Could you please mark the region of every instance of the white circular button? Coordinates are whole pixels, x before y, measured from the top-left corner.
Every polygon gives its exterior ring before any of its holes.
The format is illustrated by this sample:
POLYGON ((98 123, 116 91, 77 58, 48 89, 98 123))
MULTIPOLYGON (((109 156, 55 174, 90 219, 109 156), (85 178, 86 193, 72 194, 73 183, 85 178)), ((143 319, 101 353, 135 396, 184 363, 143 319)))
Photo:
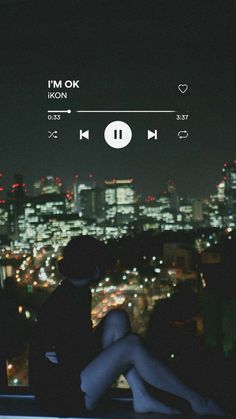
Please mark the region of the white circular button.
POLYGON ((126 147, 130 142, 132 138, 132 131, 128 124, 122 121, 112 121, 106 128, 104 132, 104 137, 107 144, 113 148, 114 148, 118 149, 126 147))

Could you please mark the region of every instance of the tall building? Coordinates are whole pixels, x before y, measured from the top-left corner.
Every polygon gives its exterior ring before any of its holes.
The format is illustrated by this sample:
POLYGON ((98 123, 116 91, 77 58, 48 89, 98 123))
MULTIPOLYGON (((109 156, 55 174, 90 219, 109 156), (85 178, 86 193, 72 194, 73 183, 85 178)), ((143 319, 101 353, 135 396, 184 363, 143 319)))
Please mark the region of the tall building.
POLYGON ((223 218, 219 203, 218 196, 217 194, 212 194, 209 199, 207 203, 207 207, 206 216, 208 218, 209 226, 215 228, 221 228, 224 226, 223 222, 223 218))
POLYGON ((12 200, 19 203, 23 200, 26 195, 27 192, 26 185, 21 174, 15 174, 14 177, 14 182, 13 182, 10 195, 12 200))
POLYGON ((92 174, 89 174, 86 180, 84 181, 81 179, 79 175, 76 175, 74 179, 73 186, 74 201, 75 209, 80 215, 82 215, 81 200, 81 192, 85 190, 89 190, 94 188, 96 187, 96 183, 92 174))
POLYGON ((236 160, 235 160, 231 163, 225 163, 223 169, 224 178, 225 184, 225 195, 228 201, 228 204, 232 209, 236 207, 236 160))
POLYGON ((7 235, 8 233, 8 206, 6 202, 1 202, 0 205, 0 235, 7 235))
POLYGON ((226 185, 225 184, 225 180, 223 179, 217 186, 217 194, 219 202, 225 202, 226 197, 225 193, 225 189, 226 185))
POLYGON ((8 221, 9 219, 9 224, 10 234, 12 239, 16 239, 18 237, 19 233, 19 229, 18 220, 20 216, 24 214, 24 202, 26 195, 27 192, 26 185, 21 174, 15 174, 14 177, 14 181, 12 185, 11 190, 8 195, 9 197, 9 216, 8 221))
POLYGON ((72 191, 68 189, 65 194, 66 208, 66 213, 69 214, 73 214, 77 211, 75 211, 74 199, 74 195, 72 191))
POLYGON ((81 190, 80 195, 80 209, 82 217, 88 219, 99 221, 104 221, 105 213, 105 209, 104 190, 98 187, 93 187, 95 188, 85 189, 81 190))
POLYGON ((51 194, 61 194, 62 190, 62 183, 61 179, 57 176, 46 176, 39 179, 39 180, 34 183, 34 191, 36 196, 40 195, 51 194))
POLYGON ((220 211, 222 216, 223 222, 223 227, 230 227, 235 228, 236 224, 236 159, 232 162, 225 163, 222 170, 224 176, 222 181, 218 187, 218 192, 220 207, 220 211))
POLYGON ((4 204, 5 202, 5 189, 2 183, 3 178, 3 174, 4 173, 0 172, 0 204, 4 204))
POLYGON ((201 199, 194 199, 192 203, 192 205, 193 221, 196 223, 201 223, 203 220, 203 204, 201 199))
POLYGON ((15 235, 15 240, 19 240, 25 243, 32 243, 37 242, 50 237, 49 222, 59 216, 65 216, 66 211, 66 207, 65 198, 63 194, 45 194, 35 197, 26 197, 23 203, 23 210, 22 214, 18 215, 16 222, 17 224, 17 235, 15 235))
POLYGON ((8 213, 6 201, 5 196, 5 189, 2 183, 3 178, 3 174, 4 173, 0 172, 0 235, 6 235, 8 232, 8 213))
POLYGON ((133 179, 113 179, 111 180, 105 180, 105 203, 106 219, 107 221, 118 225, 127 224, 135 219, 135 194, 133 186, 133 179))
POLYGON ((177 194, 175 185, 173 180, 169 179, 168 181, 167 188, 167 192, 170 199, 170 206, 172 210, 177 211, 179 207, 179 199, 177 194))

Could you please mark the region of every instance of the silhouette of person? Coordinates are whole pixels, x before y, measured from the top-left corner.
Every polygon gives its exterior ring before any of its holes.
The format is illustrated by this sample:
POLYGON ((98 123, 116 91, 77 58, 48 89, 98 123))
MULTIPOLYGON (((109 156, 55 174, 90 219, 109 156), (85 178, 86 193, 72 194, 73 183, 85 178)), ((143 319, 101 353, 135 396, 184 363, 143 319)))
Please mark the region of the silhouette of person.
POLYGON ((147 329, 147 339, 153 351, 160 355, 165 355, 167 351, 173 351, 173 347, 178 348, 178 341, 188 335, 193 336, 197 336, 196 319, 200 313, 200 306, 197 294, 192 290, 187 281, 185 282, 180 282, 175 288, 175 293, 169 298, 158 300, 152 311, 147 329), (164 343, 161 345, 160 339, 164 343))
POLYGON ((199 391, 204 391, 207 395, 209 388, 209 379, 211 378, 208 370, 209 362, 206 349, 204 346, 203 331, 203 321, 200 303, 197 293, 192 290, 189 280, 179 282, 175 287, 173 295, 169 298, 158 300, 155 305, 151 314, 146 333, 146 341, 148 346, 154 355, 159 357, 164 360, 172 358, 172 367, 179 377, 199 391), (208 371, 207 375, 208 379, 206 379, 206 371, 208 371))
POLYGON ((42 306, 31 342, 29 372, 30 384, 35 394, 47 408, 57 414, 77 415, 85 409, 92 411, 120 374, 124 374, 131 388, 133 396, 133 407, 136 412, 156 412, 170 414, 179 413, 179 411, 161 402, 149 394, 146 387, 146 383, 161 390, 169 392, 187 400, 195 413, 203 414, 225 415, 217 403, 201 396, 182 382, 161 362, 157 358, 153 357, 138 335, 132 333, 129 320, 127 314, 121 310, 112 310, 103 319, 94 334, 91 319, 91 296, 90 285, 101 277, 106 252, 105 245, 92 237, 80 236, 72 239, 64 249, 63 257, 58 264, 59 269, 65 278, 42 306))

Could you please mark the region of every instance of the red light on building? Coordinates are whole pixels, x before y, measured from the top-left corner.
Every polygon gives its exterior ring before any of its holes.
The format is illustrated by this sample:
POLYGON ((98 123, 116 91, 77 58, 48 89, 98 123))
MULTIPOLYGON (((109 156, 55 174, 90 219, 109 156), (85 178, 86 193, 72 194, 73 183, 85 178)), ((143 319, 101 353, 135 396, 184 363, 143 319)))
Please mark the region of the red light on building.
POLYGON ((147 202, 154 202, 156 199, 156 197, 151 195, 148 195, 145 200, 147 202))
POLYGON ((73 200, 73 196, 74 196, 73 192, 69 192, 71 191, 67 192, 65 196, 68 201, 72 201, 73 200))

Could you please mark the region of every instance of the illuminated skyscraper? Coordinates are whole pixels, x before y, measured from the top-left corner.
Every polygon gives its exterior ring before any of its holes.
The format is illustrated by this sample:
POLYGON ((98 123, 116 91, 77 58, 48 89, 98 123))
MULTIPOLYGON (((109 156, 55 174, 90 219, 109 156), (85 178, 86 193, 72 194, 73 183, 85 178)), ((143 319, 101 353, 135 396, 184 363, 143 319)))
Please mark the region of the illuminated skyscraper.
POLYGON ((106 216, 106 220, 118 225, 127 224, 135 219, 135 193, 133 187, 133 179, 113 179, 111 180, 105 180, 105 196, 106 216))
POLYGON ((228 201, 229 206, 234 207, 236 206, 236 160, 235 160, 231 163, 225 163, 223 169, 224 178, 225 184, 225 194, 228 201))
POLYGON ((203 220, 203 204, 201 199, 194 199, 192 203, 193 221, 196 223, 201 223, 203 220))
POLYGON ((217 194, 219 202, 225 202, 225 197, 226 199, 225 192, 225 181, 224 179, 217 185, 217 189, 218 193, 217 194))
POLYGON ((169 179, 168 181, 167 192, 170 199, 170 205, 171 209, 177 211, 179 207, 179 199, 177 194, 175 185, 173 180, 169 179))
POLYGON ((19 203, 23 200, 26 195, 27 192, 26 185, 24 182, 23 177, 21 174, 15 174, 14 177, 14 183, 12 184, 11 195, 11 199, 19 203))
POLYGON ((26 185, 24 182, 23 177, 21 174, 15 174, 14 177, 14 181, 12 185, 11 190, 9 193, 9 222, 11 238, 15 239, 19 236, 18 223, 19 216, 23 215, 24 211, 24 201, 27 192, 26 185))
POLYGON ((104 191, 100 188, 96 187, 88 189, 82 189, 80 193, 80 209, 82 217, 85 218, 98 221, 103 221, 104 219, 105 214, 104 209, 105 211, 104 191))
POLYGON ((224 196, 223 207, 221 204, 221 211, 223 218, 223 226, 230 227, 234 228, 236 224, 236 160, 232 161, 234 162, 228 163, 224 163, 223 171, 224 177, 222 182, 224 182, 224 196))
POLYGON ((17 226, 17 232, 16 239, 21 241, 23 244, 28 242, 32 244, 42 240, 47 240, 51 236, 51 232, 49 228, 50 222, 59 217, 64 217, 66 212, 66 207, 65 198, 63 194, 46 194, 35 197, 29 197, 25 198, 23 205, 23 209, 22 214, 18 215, 16 220, 17 226))
POLYGON ((34 188, 35 194, 36 196, 40 195, 51 194, 60 194, 62 191, 62 183, 61 179, 57 176, 45 176, 40 179, 34 183, 34 188))
POLYGON ((7 204, 5 198, 5 189, 2 183, 3 175, 2 171, 0 174, 0 235, 6 235, 8 232, 8 213, 7 204))
POLYGON ((75 208, 77 212, 81 215, 82 215, 81 201, 81 192, 86 190, 90 190, 96 187, 96 183, 92 174, 89 174, 86 180, 84 181, 81 179, 79 175, 76 175, 74 179, 73 187, 74 201, 75 208))

